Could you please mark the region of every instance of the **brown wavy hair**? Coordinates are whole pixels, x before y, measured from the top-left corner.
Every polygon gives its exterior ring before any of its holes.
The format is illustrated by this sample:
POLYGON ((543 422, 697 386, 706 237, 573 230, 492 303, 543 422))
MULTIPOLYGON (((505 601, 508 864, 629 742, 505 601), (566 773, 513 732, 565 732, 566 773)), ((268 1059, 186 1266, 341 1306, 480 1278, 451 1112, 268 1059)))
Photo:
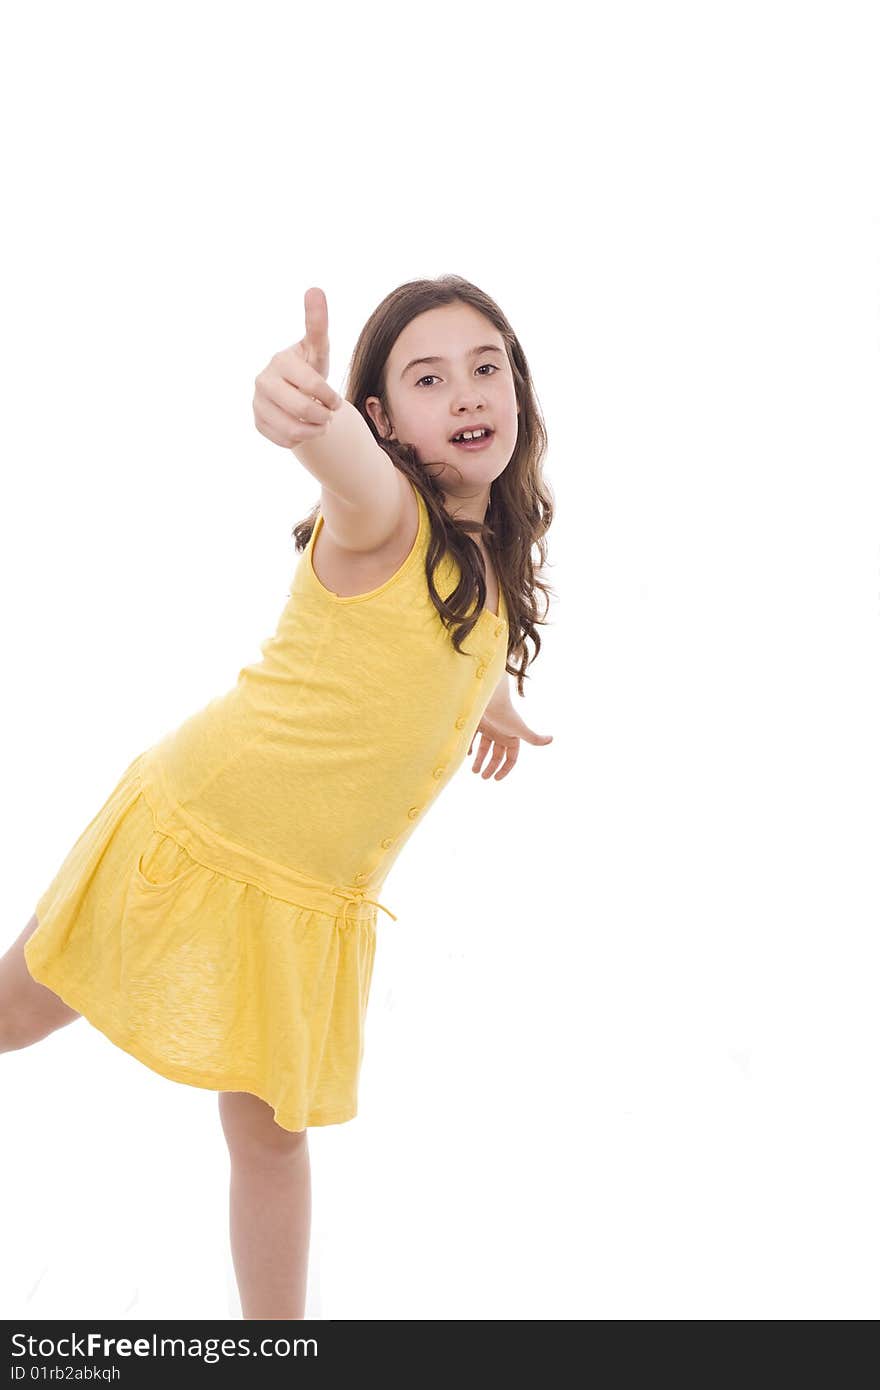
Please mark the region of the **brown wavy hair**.
MULTIPOLYGON (((484 291, 460 276, 450 274, 406 282, 387 295, 369 317, 357 340, 343 393, 365 418, 378 444, 420 492, 426 504, 431 533, 424 567, 429 594, 458 651, 478 620, 487 595, 483 556, 469 533, 481 535, 494 564, 507 607, 509 626, 506 670, 514 677, 521 697, 527 668, 542 648, 537 626, 545 624, 553 587, 539 576, 547 557, 546 533, 553 519, 554 499, 541 471, 548 440, 526 357, 518 339, 502 310, 484 291), (379 396, 387 417, 386 365, 396 339, 413 318, 434 307, 458 302, 469 304, 490 320, 503 336, 520 410, 517 442, 506 468, 492 483, 484 522, 451 519, 443 504, 443 493, 429 470, 433 466, 417 459, 415 447, 380 437, 364 405, 369 396, 379 396), (435 567, 448 551, 459 565, 460 581, 445 601, 437 592, 433 576, 435 567), (536 596, 539 589, 545 597, 544 614, 539 617, 536 596), (527 638, 535 645, 530 657, 525 646, 527 638)), ((297 551, 304 550, 311 536, 320 506, 318 502, 308 516, 293 528, 297 551)))

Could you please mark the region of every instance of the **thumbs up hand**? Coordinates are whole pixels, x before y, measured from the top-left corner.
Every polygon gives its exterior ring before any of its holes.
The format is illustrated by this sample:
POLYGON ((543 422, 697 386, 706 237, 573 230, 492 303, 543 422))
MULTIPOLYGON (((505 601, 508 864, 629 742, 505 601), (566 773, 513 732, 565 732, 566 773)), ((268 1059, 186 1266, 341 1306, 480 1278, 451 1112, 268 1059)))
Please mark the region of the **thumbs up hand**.
POLYGON ((289 448, 325 434, 333 413, 346 402, 330 386, 326 379, 329 368, 328 308, 324 290, 314 287, 307 290, 304 297, 306 332, 299 342, 275 354, 256 379, 253 405, 256 429, 267 438, 282 447, 289 448))

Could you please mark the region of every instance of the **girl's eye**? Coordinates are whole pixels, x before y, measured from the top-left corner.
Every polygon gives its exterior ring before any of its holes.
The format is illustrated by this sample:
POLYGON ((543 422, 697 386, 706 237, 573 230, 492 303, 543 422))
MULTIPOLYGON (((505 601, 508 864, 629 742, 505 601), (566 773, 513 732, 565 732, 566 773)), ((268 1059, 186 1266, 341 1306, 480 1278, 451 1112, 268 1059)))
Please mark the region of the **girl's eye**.
MULTIPOLYGON (((481 365, 477 370, 480 372, 487 368, 494 372, 500 370, 496 364, 492 363, 487 363, 481 365)), ((431 379, 437 379, 431 374, 426 375, 421 378, 416 382, 416 386, 420 386, 422 382, 431 379)))

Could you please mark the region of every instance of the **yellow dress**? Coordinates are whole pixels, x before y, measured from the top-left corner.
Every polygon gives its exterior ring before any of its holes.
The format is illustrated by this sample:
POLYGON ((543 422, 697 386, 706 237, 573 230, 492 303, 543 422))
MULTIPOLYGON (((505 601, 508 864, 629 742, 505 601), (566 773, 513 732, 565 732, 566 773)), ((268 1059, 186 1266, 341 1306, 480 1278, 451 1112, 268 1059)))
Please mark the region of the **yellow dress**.
MULTIPOLYGON (((425 503, 416 488, 419 529, 410 553, 392 577, 369 593, 339 598, 318 581, 311 559, 322 515, 298 561, 275 635, 261 643, 262 659, 240 671, 235 685, 134 759, 70 851, 35 907, 38 926, 24 945, 28 970, 128 1054, 169 1079, 209 1089, 249 1091, 272 1105, 277 1124, 292 1131, 354 1118, 379 910, 396 917, 378 896, 401 848, 460 765, 506 662, 508 622, 502 593, 497 616, 485 608, 459 654, 427 592, 424 561, 431 530, 425 503)), ((445 598, 458 582, 458 562, 446 555, 435 572, 435 586, 445 598)))

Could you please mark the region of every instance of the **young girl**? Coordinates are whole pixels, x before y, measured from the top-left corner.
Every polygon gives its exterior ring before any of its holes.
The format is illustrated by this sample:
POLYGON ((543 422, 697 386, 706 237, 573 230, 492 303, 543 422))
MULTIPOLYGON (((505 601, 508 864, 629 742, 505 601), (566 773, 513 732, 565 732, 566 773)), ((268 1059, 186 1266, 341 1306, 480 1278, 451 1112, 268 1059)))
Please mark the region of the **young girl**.
POLYGON ((516 764, 521 739, 538 746, 552 740, 529 729, 511 705, 508 670, 522 695, 529 636, 540 651, 535 591, 550 589, 535 576, 533 545, 544 559, 553 503, 540 473, 546 439, 523 350, 498 305, 467 280, 450 276, 403 284, 379 304, 359 336, 344 400, 330 388, 327 304, 321 289, 305 292, 305 338, 276 355, 256 379, 255 416, 259 432, 294 454, 321 484, 320 505, 293 531, 301 554, 276 633, 262 644, 263 660, 240 670, 236 685, 133 760, 36 904, 35 914, 0 962, 0 1050, 20 1049, 81 1016, 146 1066, 175 1081, 218 1091, 221 1120, 231 1159, 229 1230, 244 1319, 304 1317, 311 1205, 307 1129, 354 1118, 379 910, 395 916, 377 897, 404 843, 480 737, 473 771, 502 780, 516 764))

